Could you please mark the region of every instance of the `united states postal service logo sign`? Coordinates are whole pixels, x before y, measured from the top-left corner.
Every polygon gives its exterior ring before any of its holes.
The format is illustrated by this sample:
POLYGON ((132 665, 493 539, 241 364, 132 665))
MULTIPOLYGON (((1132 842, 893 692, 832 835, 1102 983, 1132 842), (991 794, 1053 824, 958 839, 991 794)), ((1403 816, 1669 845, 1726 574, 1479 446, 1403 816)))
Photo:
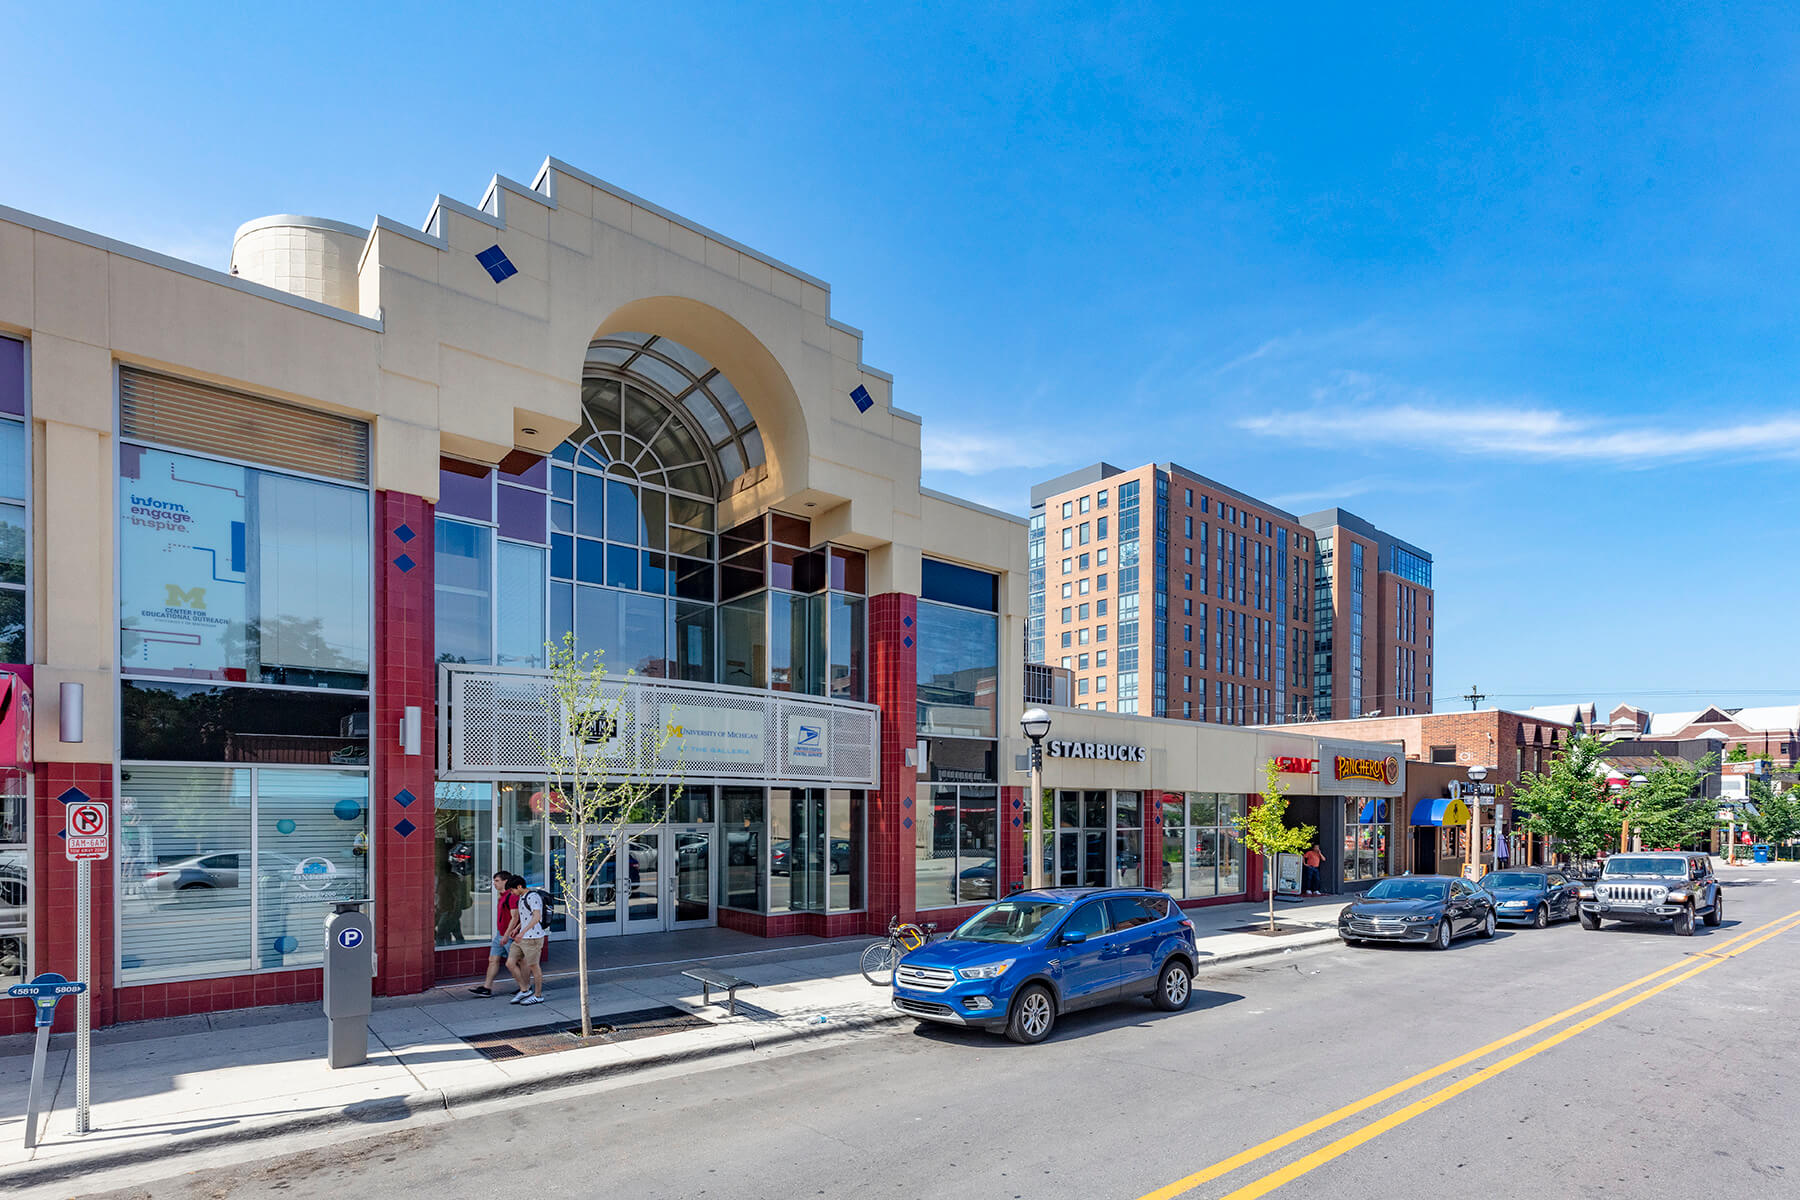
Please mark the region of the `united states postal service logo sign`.
POLYGON ((786 715, 787 731, 787 762, 790 767, 825 769, 828 761, 828 725, 826 716, 789 711, 786 715))

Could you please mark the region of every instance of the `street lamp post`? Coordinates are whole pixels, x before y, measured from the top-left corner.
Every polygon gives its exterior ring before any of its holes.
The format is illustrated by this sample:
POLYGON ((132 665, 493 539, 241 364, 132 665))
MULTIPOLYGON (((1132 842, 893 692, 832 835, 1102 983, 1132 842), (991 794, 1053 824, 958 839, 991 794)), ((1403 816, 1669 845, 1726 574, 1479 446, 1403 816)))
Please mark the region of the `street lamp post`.
POLYGON ((1633 775, 1630 780, 1630 790, 1627 795, 1625 814, 1622 818, 1619 842, 1619 853, 1628 853, 1629 823, 1629 806, 1631 794, 1648 782, 1647 777, 1641 773, 1633 775))
POLYGON ((1470 880, 1477 880, 1481 877, 1479 844, 1481 823, 1481 784, 1488 772, 1484 766, 1476 765, 1467 769, 1468 779, 1474 784, 1474 802, 1471 808, 1471 830, 1468 866, 1465 873, 1470 880))
POLYGON ((1027 883, 1029 888, 1035 890, 1045 886, 1043 863, 1043 833, 1041 817, 1042 801, 1042 741, 1051 728, 1050 715, 1043 708, 1032 708, 1022 714, 1021 729, 1031 743, 1031 788, 1028 800, 1028 854, 1027 883))

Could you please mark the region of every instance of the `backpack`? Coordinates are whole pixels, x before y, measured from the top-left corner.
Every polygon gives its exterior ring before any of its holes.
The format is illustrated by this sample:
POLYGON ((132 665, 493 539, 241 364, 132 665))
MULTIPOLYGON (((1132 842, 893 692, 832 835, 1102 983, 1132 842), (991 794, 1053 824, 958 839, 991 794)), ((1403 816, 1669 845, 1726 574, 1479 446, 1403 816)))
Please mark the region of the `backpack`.
MULTIPOLYGON (((554 912, 555 900, 549 891, 541 888, 529 888, 526 893, 526 898, 535 896, 541 904, 540 923, 540 935, 547 936, 550 930, 554 912)), ((523 923, 523 915, 525 899, 521 899, 521 927, 523 923)))

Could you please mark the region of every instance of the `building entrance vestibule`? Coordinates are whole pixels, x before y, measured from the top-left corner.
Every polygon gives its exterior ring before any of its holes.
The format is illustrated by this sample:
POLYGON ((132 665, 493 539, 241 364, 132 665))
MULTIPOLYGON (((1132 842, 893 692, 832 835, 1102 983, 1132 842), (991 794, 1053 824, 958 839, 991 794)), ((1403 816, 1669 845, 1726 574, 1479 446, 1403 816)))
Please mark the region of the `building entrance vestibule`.
MULTIPOLYGON (((598 937, 699 927, 715 923, 713 868, 716 831, 712 825, 627 826, 616 840, 597 828, 590 828, 588 836, 589 872, 583 918, 587 936, 598 937)), ((561 937, 574 937, 574 925, 565 919, 561 937)), ((561 878, 553 878, 552 891, 561 892, 561 878)), ((559 838, 561 854, 573 843, 559 838)))

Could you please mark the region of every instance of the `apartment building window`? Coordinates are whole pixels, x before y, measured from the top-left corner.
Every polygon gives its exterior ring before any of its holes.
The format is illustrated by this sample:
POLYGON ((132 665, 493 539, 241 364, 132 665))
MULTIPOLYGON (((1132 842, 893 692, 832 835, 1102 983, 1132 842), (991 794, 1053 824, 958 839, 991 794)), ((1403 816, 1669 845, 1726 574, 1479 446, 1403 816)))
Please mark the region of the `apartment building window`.
POLYGON ((1066 557, 1061 560, 1061 574, 1066 575, 1073 573, 1073 559, 1066 557))
POLYGON ((1085 514, 1090 511, 1090 497, 1084 495, 1078 499, 1078 513, 1085 514))
POLYGON ((1096 499, 1096 506, 1103 509, 1108 507, 1108 489, 1101 489, 1097 492, 1096 499))
POLYGON ((1183 650, 1183 664, 1184 668, 1192 668, 1192 650, 1183 650))
POLYGON ((1108 587, 1108 575, 1105 573, 1100 573, 1095 578, 1095 587, 1097 591, 1105 591, 1108 587))
POLYGON ((1077 569, 1081 571, 1086 571, 1090 569, 1090 554, 1084 553, 1078 556, 1077 565, 1077 569))
MULTIPOLYGON (((1189 538, 1194 537, 1193 517, 1190 515, 1184 517, 1184 535, 1189 538)), ((1190 490, 1189 494, 1189 504, 1191 505, 1191 498, 1192 494, 1190 490)))
POLYGON ((1073 541, 1074 531, 1072 527, 1065 526, 1062 531, 1062 548, 1067 549, 1073 549, 1073 541))
POLYGON ((1107 701, 1098 701, 1095 705, 1095 710, 1098 711, 1103 712, 1107 711, 1107 701))
POLYGON ((1193 687, 1193 680, 1191 676, 1183 676, 1183 685, 1182 689, 1184 693, 1192 693, 1193 687))
POLYGON ((1193 577, 1192 573, 1183 573, 1183 584, 1184 590, 1192 591, 1193 583, 1193 577))
POLYGON ((1068 598, 1072 596, 1073 588, 1072 582, 1064 582, 1061 586, 1061 594, 1062 598, 1068 598))
POLYGON ((1061 516, 1066 519, 1073 517, 1073 502, 1069 501, 1064 501, 1061 507, 1061 516))
POLYGON ((1062 656, 1060 660, 1060 666, 1064 669, 1072 669, 1072 660, 1070 656, 1062 656))
POLYGON ((1193 553, 1193 546, 1183 546, 1184 565, 1192 565, 1194 560, 1193 553))
POLYGON ((1183 616, 1191 616, 1193 612, 1193 603, 1191 598, 1184 598, 1183 602, 1183 616))
POLYGON ((1060 646, 1063 648, 1069 648, 1071 645, 1071 631, 1063 631, 1060 636, 1060 646))
POLYGON ((1189 488, 1185 490, 1185 502, 1188 507, 1192 507, 1194 503, 1194 494, 1193 489, 1189 488))
POLYGON ((1090 579, 1084 578, 1078 581, 1077 588, 1078 595, 1085 595, 1089 594, 1091 583, 1090 579))
POLYGON ((1107 677, 1103 675, 1095 676, 1095 690, 1099 693, 1105 693, 1107 690, 1107 677))
POLYGON ((1105 668, 1108 664, 1108 652, 1104 650, 1098 650, 1095 656, 1095 666, 1098 668, 1105 668))
POLYGON ((1090 631, 1086 628, 1082 628, 1077 631, 1077 645, 1088 645, 1090 641, 1090 631))
POLYGON ((1183 634, 1185 642, 1192 642, 1193 625, 1189 624, 1184 624, 1184 632, 1183 634))
POLYGON ((1084 603, 1077 606, 1078 619, 1085 621, 1089 618, 1089 605, 1084 603))
POLYGON ((1084 677, 1077 680, 1077 690, 1079 695, 1088 695, 1090 690, 1090 682, 1088 678, 1084 677))
POLYGON ((1090 656, 1087 654, 1076 655, 1077 669, 1085 672, 1089 667, 1090 656))
POLYGON ((1108 565, 1109 557, 1109 553, 1107 547, 1099 547, 1096 551, 1096 565, 1101 566, 1108 565))
POLYGON ((1097 539, 1104 540, 1108 535, 1108 517, 1102 516, 1097 518, 1095 525, 1097 539))
POLYGON ((1210 501, 1208 497, 1203 496, 1200 498, 1199 509, 1202 514, 1207 514, 1210 510, 1210 501))
POLYGON ((1072 624, 1072 610, 1070 606, 1064 606, 1061 610, 1061 624, 1072 624))
POLYGON ((1108 607, 1108 601, 1103 598, 1095 601, 1095 615, 1098 617, 1103 617, 1107 615, 1108 607))

